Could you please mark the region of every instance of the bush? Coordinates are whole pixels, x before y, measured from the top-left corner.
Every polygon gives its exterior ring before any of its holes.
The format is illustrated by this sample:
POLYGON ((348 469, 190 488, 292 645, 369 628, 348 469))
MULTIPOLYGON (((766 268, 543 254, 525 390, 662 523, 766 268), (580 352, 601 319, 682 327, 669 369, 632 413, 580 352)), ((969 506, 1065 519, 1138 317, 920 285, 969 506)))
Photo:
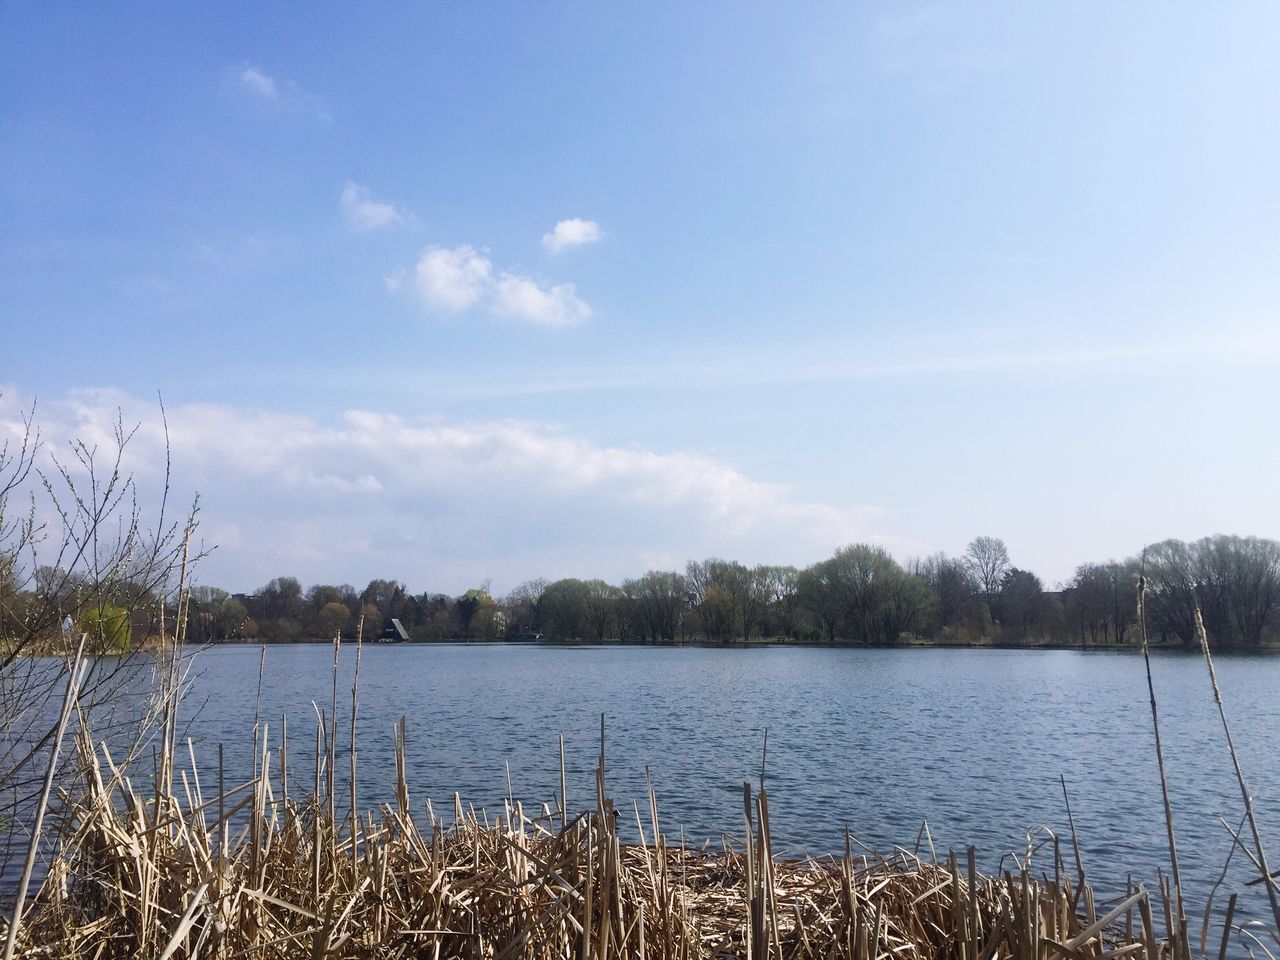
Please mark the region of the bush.
POLYGON ((129 612, 123 608, 107 604, 99 604, 82 612, 76 624, 80 631, 88 634, 89 638, 87 645, 88 649, 100 652, 126 652, 131 649, 131 640, 132 632, 129 612))

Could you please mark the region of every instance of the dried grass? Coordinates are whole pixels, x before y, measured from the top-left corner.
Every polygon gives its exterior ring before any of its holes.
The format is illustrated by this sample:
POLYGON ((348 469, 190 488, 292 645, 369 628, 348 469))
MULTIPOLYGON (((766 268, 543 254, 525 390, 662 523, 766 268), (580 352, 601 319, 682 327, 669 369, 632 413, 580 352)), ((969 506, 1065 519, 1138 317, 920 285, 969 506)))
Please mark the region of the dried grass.
MULTIPOLYGON (((974 848, 939 861, 926 825, 928 858, 898 850, 891 859, 855 854, 847 833, 843 857, 792 861, 773 855, 763 757, 758 789, 743 783, 743 837, 716 852, 671 845, 660 829, 656 794, 649 786, 647 820, 634 805, 636 843, 621 841, 618 812, 606 789, 603 717, 594 809, 573 817, 566 805, 563 737, 558 802, 531 815, 511 798, 494 822, 455 800, 452 822, 445 824, 427 802, 420 816, 413 814, 406 772, 407 729, 403 717, 394 730, 395 800, 361 816, 356 808, 358 670, 352 687, 349 812, 338 815, 337 641, 330 716, 317 709, 312 786, 290 796, 289 745, 283 724, 274 750, 259 708, 253 728, 253 774, 247 782, 225 790, 220 746, 216 792, 206 797, 190 740, 188 768, 180 769, 176 733, 181 684, 176 643, 165 700, 161 756, 145 787, 135 786, 130 761, 117 762, 82 722, 76 738, 83 788, 60 798, 66 814, 51 865, 29 909, 3 930, 21 957, 163 960, 182 958, 463 958, 467 960, 837 960, 1099 960, 1122 957, 1185 960, 1191 955, 1180 882, 1161 879, 1157 896, 1131 883, 1117 903, 1101 904, 1087 883, 1064 780, 1075 875, 1051 835, 1052 868, 1033 866, 1034 846, 995 877, 978 873, 974 848)), ((1233 926, 1234 894, 1217 944, 1209 943, 1210 909, 1206 908, 1198 953, 1226 958, 1230 942, 1271 957, 1280 935, 1254 922, 1233 926)), ((1266 877, 1260 841, 1256 853, 1239 841, 1235 841, 1266 877)), ((1172 814, 1164 793, 1171 859, 1176 864, 1172 814)), ((1156 737, 1159 726, 1148 661, 1148 684, 1156 737)))
POLYGON ((410 810, 403 721, 395 731, 396 801, 362 817, 334 816, 333 744, 322 717, 317 726, 315 789, 301 799, 279 795, 272 784, 285 782, 271 762, 287 754, 285 740, 269 751, 265 723, 255 739, 256 771, 251 781, 207 798, 194 765, 177 773, 173 763, 142 793, 83 728, 76 737, 88 788, 19 934, 20 957, 141 958, 447 957, 534 960, 546 958, 669 960, 722 957, 980 960, 1127 957, 1157 960, 1161 952, 1148 895, 1141 887, 1098 917, 1091 889, 1068 874, 1055 842, 1052 875, 1033 876, 1028 860, 994 878, 977 874, 972 849, 963 868, 954 857, 941 862, 899 852, 892 861, 853 855, 849 840, 843 857, 803 862, 780 859, 771 850, 767 791, 744 784, 744 841, 714 853, 671 846, 659 828, 657 800, 651 791, 646 819, 634 809, 638 843, 621 842, 618 812, 606 793, 602 739, 595 809, 572 818, 561 803, 532 815, 511 801, 495 823, 480 818, 455 798, 454 820, 446 826, 430 810, 419 820, 410 810))

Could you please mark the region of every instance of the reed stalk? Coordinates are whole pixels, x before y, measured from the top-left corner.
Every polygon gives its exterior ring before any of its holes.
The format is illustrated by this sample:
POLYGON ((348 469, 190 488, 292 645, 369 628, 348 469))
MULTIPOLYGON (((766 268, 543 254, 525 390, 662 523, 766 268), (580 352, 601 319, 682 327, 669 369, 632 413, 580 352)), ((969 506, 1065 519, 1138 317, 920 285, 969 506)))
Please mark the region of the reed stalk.
POLYGON ((1141 648, 1143 653, 1154 734, 1154 743, 1162 795, 1174 892, 1169 929, 1170 939, 1174 942, 1175 956, 1184 960, 1190 960, 1187 925, 1177 849, 1172 806, 1170 801, 1162 747, 1157 705, 1152 675, 1145 606, 1146 578, 1140 575, 1137 587, 1137 601, 1141 648))
POLYGON ((57 769, 62 742, 83 673, 83 654, 87 635, 82 633, 75 656, 68 669, 67 684, 57 727, 50 749, 50 755, 34 820, 23 870, 16 893, 13 914, 9 924, 3 960, 12 960, 23 915, 27 895, 40 845, 45 817, 57 769))
POLYGON ((356 848, 359 817, 359 809, 357 805, 357 763, 356 744, 358 705, 358 695, 363 635, 364 617, 362 613, 357 621, 355 663, 351 694, 350 746, 350 834, 353 847, 353 856, 356 848))
POLYGON ((1254 812, 1252 797, 1243 774, 1242 768, 1232 736, 1218 682, 1201 611, 1197 605, 1194 612, 1195 629, 1207 667, 1211 686, 1244 805, 1244 812, 1253 836, 1262 882, 1267 891, 1277 930, 1280 931, 1280 898, 1277 894, 1277 881, 1273 879, 1268 865, 1264 846, 1254 812))

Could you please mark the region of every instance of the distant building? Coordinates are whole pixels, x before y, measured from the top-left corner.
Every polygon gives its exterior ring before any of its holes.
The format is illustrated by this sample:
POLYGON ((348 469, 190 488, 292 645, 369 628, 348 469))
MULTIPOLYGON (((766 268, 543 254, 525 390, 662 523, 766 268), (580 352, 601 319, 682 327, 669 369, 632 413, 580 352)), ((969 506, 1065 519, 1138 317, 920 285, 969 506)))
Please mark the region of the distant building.
POLYGON ((388 618, 378 639, 379 642, 388 643, 397 643, 407 641, 411 639, 406 629, 398 618, 388 618))

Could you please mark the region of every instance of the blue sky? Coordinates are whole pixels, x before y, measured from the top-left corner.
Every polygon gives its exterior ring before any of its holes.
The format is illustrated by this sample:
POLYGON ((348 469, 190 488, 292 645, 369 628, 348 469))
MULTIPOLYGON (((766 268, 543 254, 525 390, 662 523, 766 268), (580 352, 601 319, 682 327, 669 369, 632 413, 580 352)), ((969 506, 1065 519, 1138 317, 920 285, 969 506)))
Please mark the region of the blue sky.
POLYGON ((37 397, 47 440, 98 435, 117 407, 145 426, 128 451, 141 485, 153 484, 160 455, 156 391, 166 399, 178 491, 202 494, 204 536, 220 545, 201 576, 239 590, 289 572, 308 582, 402 577, 415 589, 461 590, 488 577, 499 591, 535 575, 626 576, 708 555, 807 564, 854 538, 882 543, 900 557, 961 549, 976 534, 1004 536, 1015 562, 1060 581, 1080 562, 1130 554, 1150 540, 1228 532, 1280 536, 1276 488, 1280 278, 1280 11, 1270 4, 1196 5, 845 4, 141 5, 55 8, 4 3, 0 50, 0 429, 37 397))

